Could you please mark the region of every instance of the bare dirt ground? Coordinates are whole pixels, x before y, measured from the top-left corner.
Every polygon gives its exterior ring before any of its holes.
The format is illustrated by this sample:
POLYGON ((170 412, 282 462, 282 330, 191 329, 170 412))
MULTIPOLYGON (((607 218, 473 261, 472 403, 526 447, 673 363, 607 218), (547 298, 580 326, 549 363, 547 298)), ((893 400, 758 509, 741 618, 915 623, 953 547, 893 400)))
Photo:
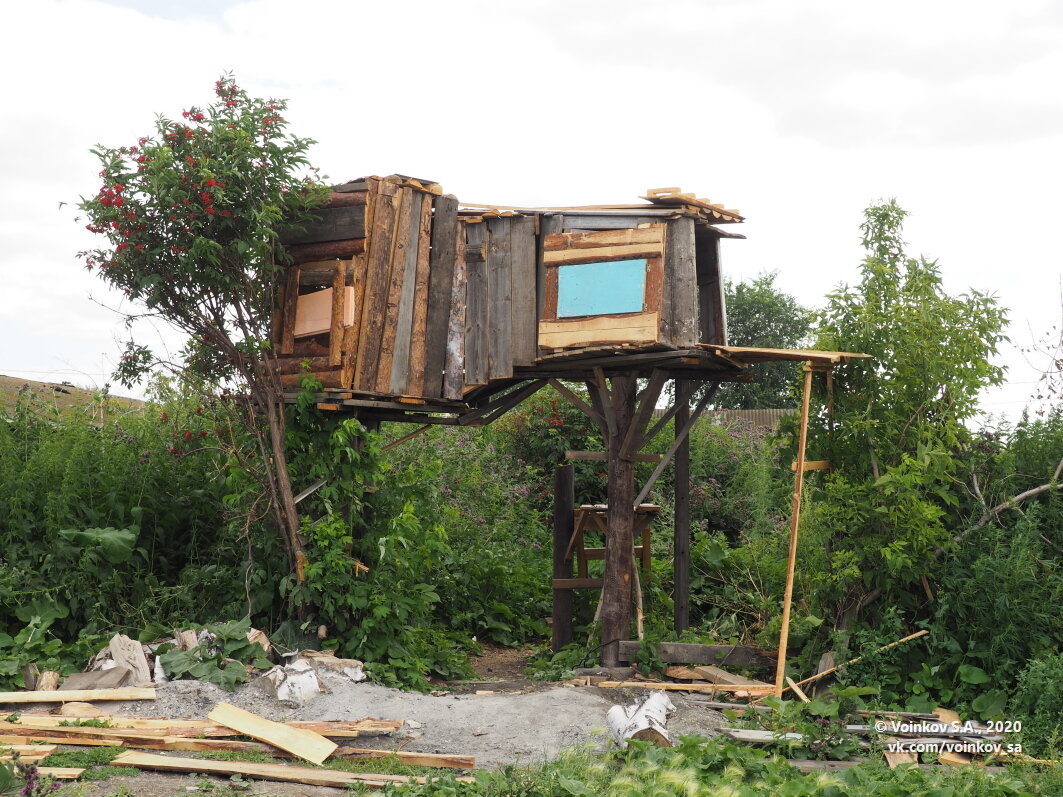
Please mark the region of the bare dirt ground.
MULTIPOLYGON (((606 711, 615 703, 629 703, 648 692, 638 689, 608 689, 539 684, 529 689, 522 678, 461 686, 436 696, 400 691, 366 683, 357 684, 322 667, 321 678, 328 691, 299 707, 281 703, 254 685, 245 685, 230 694, 211 684, 182 680, 160 686, 155 701, 135 701, 98 705, 115 714, 130 716, 203 719, 220 702, 227 702, 274 720, 354 720, 368 717, 406 721, 402 729, 393 735, 349 740, 348 744, 387 750, 474 755, 480 768, 493 768, 505 763, 534 763, 554 756, 565 748, 589 745, 602 749, 609 743, 603 733, 606 711)), ((218 790, 226 784, 225 778, 145 773, 133 778, 116 778, 69 787, 72 793, 87 795, 135 794, 156 797, 210 793, 202 786, 213 783, 218 790)), ((725 718, 674 692, 670 696, 678 710, 667 726, 675 734, 713 735, 725 718)), ((521 655, 491 651, 475 664, 478 673, 485 677, 524 676, 521 655)), ((262 795, 342 795, 343 790, 259 781, 246 793, 262 795)), ((26 711, 48 711, 52 706, 20 707, 26 711)))

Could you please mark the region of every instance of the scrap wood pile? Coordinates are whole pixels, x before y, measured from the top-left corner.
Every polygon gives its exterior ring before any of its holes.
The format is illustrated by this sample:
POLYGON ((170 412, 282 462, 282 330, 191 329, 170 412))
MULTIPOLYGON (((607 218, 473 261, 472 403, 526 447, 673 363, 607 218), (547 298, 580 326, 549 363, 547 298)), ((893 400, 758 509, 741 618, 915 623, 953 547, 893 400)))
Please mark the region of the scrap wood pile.
MULTIPOLYGON (((865 757, 848 761, 790 761, 803 769, 833 769, 851 767, 868 760, 866 756, 878 750, 891 768, 903 765, 919 765, 925 768, 934 764, 955 766, 1014 760, 1032 760, 1010 751, 1005 737, 989 725, 973 721, 964 721, 952 710, 938 708, 932 713, 873 711, 857 712, 866 721, 834 726, 833 730, 845 735, 865 757)), ((801 733, 782 730, 724 727, 721 732, 739 743, 755 745, 773 745, 791 748, 806 748, 815 744, 815 739, 801 733)), ((770 712, 769 706, 748 706, 747 711, 770 712)))
MULTIPOLYGON (((460 769, 475 768, 474 756, 421 753, 359 747, 339 743, 356 738, 390 735, 402 728, 405 721, 367 718, 354 721, 274 722, 226 703, 218 703, 206 719, 176 719, 118 716, 93 704, 97 701, 155 701, 157 685, 168 680, 161 651, 172 649, 190 652, 212 644, 209 632, 177 631, 174 639, 146 645, 119 634, 90 661, 87 671, 71 675, 61 682, 58 673, 25 668, 26 682, 36 688, 23 691, 0 692, 0 704, 60 703, 53 713, 15 713, 0 721, 0 758, 35 766, 63 746, 133 748, 111 761, 111 765, 168 771, 230 775, 339 787, 359 783, 375 789, 394 783, 424 782, 425 778, 369 773, 354 773, 281 764, 197 759, 156 753, 261 753, 279 758, 301 759, 319 766, 334 760, 363 760, 393 757, 403 765, 460 769)), ((253 681, 271 696, 290 704, 301 704, 327 689, 318 677, 319 667, 355 682, 366 680, 360 661, 338 658, 328 652, 298 651, 278 658, 285 662, 266 671, 253 681)), ((37 767, 40 776, 75 779, 85 771, 81 768, 37 767)), ((262 631, 247 631, 248 642, 261 646, 265 654, 275 653, 262 631)))
POLYGON ((249 656, 255 664, 223 658, 223 644, 212 631, 205 629, 200 631, 178 630, 172 638, 145 644, 121 634, 115 634, 107 646, 90 659, 84 672, 72 674, 61 682, 59 673, 51 671, 39 672, 33 664, 23 667, 24 681, 32 691, 9 693, 6 702, 30 703, 50 699, 37 694, 56 692, 62 701, 88 701, 104 699, 144 699, 143 690, 176 678, 192 677, 232 686, 249 679, 273 698, 301 705, 327 690, 317 673, 326 670, 356 683, 367 680, 361 661, 339 658, 329 651, 300 650, 282 654, 275 650, 264 633, 256 629, 246 630, 246 642, 242 646, 255 652, 249 656), (92 696, 92 691, 123 689, 124 696, 101 698, 92 696), (229 675, 230 667, 237 670, 237 676, 229 675), (217 665, 211 670, 210 661, 217 665))
MULTIPOLYGON (((339 787, 359 783, 379 789, 390 783, 424 782, 425 778, 371 773, 354 773, 281 764, 201 759, 144 753, 138 750, 194 752, 259 752, 280 758, 301 759, 321 767, 328 760, 360 760, 394 757, 404 765, 464 769, 476 767, 472 756, 430 754, 341 746, 336 740, 389 735, 401 729, 404 721, 367 718, 354 721, 274 722, 226 703, 218 703, 205 720, 177 720, 110 715, 87 704, 66 703, 58 714, 20 714, 0 722, 0 755, 15 757, 22 763, 38 763, 62 746, 118 746, 133 748, 112 760, 109 765, 178 772, 237 775, 260 779, 339 787), (87 714, 97 715, 93 725, 69 724, 72 717, 83 717, 87 714), (249 737, 253 742, 234 737, 249 737)), ((84 769, 40 767, 41 776, 77 778, 84 769)), ((128 699, 128 689, 99 689, 94 699, 128 699)), ((0 693, 0 703, 5 701, 12 693, 0 693)), ((154 690, 140 690, 153 693, 140 699, 154 699, 154 690)))

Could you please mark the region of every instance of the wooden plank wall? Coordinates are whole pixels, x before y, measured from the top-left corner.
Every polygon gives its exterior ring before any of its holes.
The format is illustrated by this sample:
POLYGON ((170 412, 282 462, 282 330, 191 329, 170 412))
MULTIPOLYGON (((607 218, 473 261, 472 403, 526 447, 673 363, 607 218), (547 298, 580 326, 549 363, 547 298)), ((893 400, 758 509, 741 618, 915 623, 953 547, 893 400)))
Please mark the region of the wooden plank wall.
POLYGON ((702 342, 724 345, 728 345, 728 336, 723 274, 720 263, 719 246, 720 236, 703 227, 696 230, 696 258, 700 333, 702 342))
POLYGON ((679 348, 688 348, 696 345, 700 336, 697 319, 697 303, 694 220, 689 217, 680 217, 667 223, 664 295, 662 305, 662 339, 679 348))
POLYGON ((340 196, 340 208, 345 215, 332 214, 328 219, 290 237, 292 251, 319 254, 323 246, 335 247, 337 252, 356 252, 347 259, 319 259, 289 269, 279 314, 278 345, 283 356, 277 361, 282 383, 287 389, 300 387, 302 363, 309 358, 312 372, 325 387, 349 389, 363 393, 397 396, 439 397, 442 393, 443 358, 446 345, 446 317, 432 316, 433 330, 428 332, 432 303, 450 308, 453 274, 447 279, 445 265, 455 260, 445 255, 446 243, 442 242, 438 257, 443 266, 433 288, 431 261, 434 207, 440 203, 446 220, 438 229, 450 231, 451 243, 456 231, 456 201, 400 180, 371 178, 363 182, 364 191, 340 196), (350 287, 354 295, 354 323, 348 327, 342 323, 343 303, 334 300, 329 332, 318 335, 294 339, 294 302, 301 293, 328 286, 334 290, 350 287), (427 386, 425 376, 431 351, 435 378, 427 386), (355 234, 363 235, 356 241, 323 239, 355 234))
POLYGON ((640 218, 608 219, 610 229, 597 232, 563 232, 572 220, 566 215, 486 214, 484 218, 458 216, 458 201, 412 180, 371 178, 344 186, 320 220, 286 238, 298 264, 288 270, 276 315, 275 340, 282 385, 297 389, 304 360, 324 386, 365 394, 400 397, 460 399, 469 388, 512 377, 514 367, 534 364, 545 329, 559 347, 588 345, 592 342, 666 342, 679 347, 727 339, 716 237, 696 229, 693 218, 677 217, 636 228, 640 218), (643 312, 572 319, 557 319, 557 266, 639 258, 648 260, 643 312), (332 288, 330 329, 317 335, 294 338, 295 304, 300 293, 332 288), (343 325, 344 296, 353 293, 354 325, 343 325))

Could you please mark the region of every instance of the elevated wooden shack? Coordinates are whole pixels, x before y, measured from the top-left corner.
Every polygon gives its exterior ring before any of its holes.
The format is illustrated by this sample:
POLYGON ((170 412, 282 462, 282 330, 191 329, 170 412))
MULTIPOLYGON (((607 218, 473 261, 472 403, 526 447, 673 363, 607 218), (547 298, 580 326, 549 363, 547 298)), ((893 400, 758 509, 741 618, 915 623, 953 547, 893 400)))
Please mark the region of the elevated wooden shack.
POLYGON ((631 596, 638 593, 634 530, 652 485, 674 459, 676 480, 674 555, 676 629, 686 628, 689 611, 689 432, 721 381, 748 381, 748 365, 761 360, 786 360, 806 363, 805 428, 810 372, 828 370, 858 354, 729 347, 719 241, 743 236, 723 229, 744 220, 738 212, 673 188, 650 190, 639 204, 568 207, 512 207, 460 202, 432 182, 397 175, 367 178, 334 187, 331 200, 314 223, 283 241, 292 259, 278 303, 272 357, 293 401, 306 365, 324 387, 317 397, 321 409, 353 413, 372 426, 384 420, 428 424, 484 425, 490 423, 549 383, 597 424, 607 451, 608 502, 596 512, 605 547, 588 555, 575 520, 570 466, 557 471, 553 576, 555 649, 569 641, 573 589, 600 589, 603 663, 618 664, 621 642, 631 637, 631 596), (674 419, 674 441, 638 494, 634 484, 634 461, 647 457, 639 452, 674 419), (675 380, 674 403, 663 415, 654 412, 667 382, 675 380), (589 578, 585 564, 590 555, 605 560, 602 578, 589 578), (697 388, 707 385, 695 407, 689 406, 697 388), (570 389, 571 382, 583 383, 586 393, 570 389), (573 552, 582 568, 573 576, 573 552))
POLYGON ((571 208, 510 208, 462 204, 430 182, 396 176, 372 177, 335 187, 330 206, 319 212, 319 220, 284 241, 296 263, 289 268, 275 331, 275 349, 284 386, 297 389, 304 362, 326 388, 444 411, 453 411, 490 384, 528 376, 546 356, 572 354, 595 346, 618 352, 672 352, 728 342, 719 259, 719 239, 739 236, 719 228, 742 221, 740 214, 674 189, 651 190, 642 204, 571 208))

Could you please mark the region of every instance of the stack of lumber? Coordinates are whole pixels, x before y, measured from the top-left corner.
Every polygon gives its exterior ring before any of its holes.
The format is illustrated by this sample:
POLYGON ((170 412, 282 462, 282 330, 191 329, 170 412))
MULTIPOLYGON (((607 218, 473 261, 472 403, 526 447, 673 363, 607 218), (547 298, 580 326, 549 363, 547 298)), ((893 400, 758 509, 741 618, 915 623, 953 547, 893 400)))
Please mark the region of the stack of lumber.
MULTIPOLYGON (((19 753, 22 761, 38 761, 61 745, 88 746, 122 746, 141 750, 199 752, 262 752, 281 758, 301 759, 319 766, 330 759, 367 759, 394 756, 403 764, 458 769, 475 769, 475 758, 471 756, 405 752, 340 746, 335 740, 390 734, 403 727, 402 720, 365 719, 352 721, 302 722, 274 722, 226 703, 219 703, 205 720, 176 720, 105 715, 107 727, 68 725, 68 717, 46 714, 24 714, 0 724, 0 743, 7 751, 19 753), (251 737, 255 742, 232 738, 239 736, 251 737)), ((361 775, 277 764, 252 764, 244 762, 202 760, 140 753, 131 751, 114 760, 111 765, 210 774, 237 774, 269 780, 284 780, 315 785, 344 786, 358 781, 377 788, 390 783, 421 782, 425 779, 369 774, 361 775)))

